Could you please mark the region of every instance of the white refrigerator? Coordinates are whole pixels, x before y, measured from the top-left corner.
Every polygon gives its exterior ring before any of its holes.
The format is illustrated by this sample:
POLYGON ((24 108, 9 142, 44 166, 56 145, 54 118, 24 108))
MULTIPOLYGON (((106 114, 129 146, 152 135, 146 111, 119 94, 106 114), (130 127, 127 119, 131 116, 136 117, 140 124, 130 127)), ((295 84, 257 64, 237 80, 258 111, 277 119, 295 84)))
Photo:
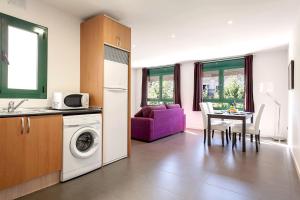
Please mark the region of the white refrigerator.
POLYGON ((103 164, 106 165, 118 160, 119 160, 128 156, 128 151, 127 147, 128 139, 127 129, 128 109, 128 65, 121 63, 108 60, 104 60, 104 91, 103 114, 103 164))

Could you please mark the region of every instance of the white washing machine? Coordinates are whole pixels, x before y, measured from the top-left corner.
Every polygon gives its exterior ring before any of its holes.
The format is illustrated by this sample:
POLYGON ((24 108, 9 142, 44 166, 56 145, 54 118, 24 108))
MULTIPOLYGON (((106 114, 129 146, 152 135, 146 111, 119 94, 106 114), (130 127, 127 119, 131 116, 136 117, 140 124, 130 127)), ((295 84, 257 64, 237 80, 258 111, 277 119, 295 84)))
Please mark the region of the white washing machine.
POLYGON ((64 124, 63 137, 63 164, 61 174, 61 181, 63 182, 94 170, 101 167, 102 163, 102 138, 101 129, 102 123, 101 118, 101 114, 84 114, 80 115, 64 116, 63 119, 64 124))

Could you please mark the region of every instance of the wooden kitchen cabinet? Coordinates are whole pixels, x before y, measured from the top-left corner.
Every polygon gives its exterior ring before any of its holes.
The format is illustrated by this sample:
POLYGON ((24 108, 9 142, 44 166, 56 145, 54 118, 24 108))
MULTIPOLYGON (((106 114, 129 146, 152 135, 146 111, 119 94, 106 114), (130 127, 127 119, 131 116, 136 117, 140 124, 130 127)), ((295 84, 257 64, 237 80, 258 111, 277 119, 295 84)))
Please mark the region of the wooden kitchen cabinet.
POLYGON ((25 139, 21 132, 21 118, 8 118, 0 119, 0 177, 0 189, 22 182, 24 170, 20 168, 24 163, 24 150, 23 152, 25 139))
POLYGON ((12 186, 16 185, 47 174, 61 170, 62 150, 62 116, 58 115, 51 115, 47 116, 36 116, 4 118, 0 118, 0 190, 12 186))
POLYGON ((130 52, 131 48, 131 30, 130 28, 123 25, 108 17, 104 17, 103 19, 104 35, 104 43, 106 43, 113 46, 130 52))
POLYGON ((38 176, 42 176, 48 174, 52 172, 61 170, 62 162, 62 142, 63 120, 61 115, 53 115, 49 116, 42 116, 30 117, 31 123, 30 134, 33 134, 37 139, 38 145, 38 158, 37 162, 38 168, 38 176))

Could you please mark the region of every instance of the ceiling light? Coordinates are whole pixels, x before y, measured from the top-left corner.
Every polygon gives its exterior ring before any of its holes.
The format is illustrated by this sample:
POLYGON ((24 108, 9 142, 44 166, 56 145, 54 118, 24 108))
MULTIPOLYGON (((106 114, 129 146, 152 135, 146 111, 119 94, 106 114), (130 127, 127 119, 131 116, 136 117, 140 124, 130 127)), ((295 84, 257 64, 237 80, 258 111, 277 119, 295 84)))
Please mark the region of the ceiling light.
POLYGON ((171 37, 173 39, 177 36, 175 34, 171 34, 170 38, 171 37))
POLYGON ((227 21, 228 26, 229 25, 232 25, 234 23, 232 22, 234 21, 231 20, 227 21))

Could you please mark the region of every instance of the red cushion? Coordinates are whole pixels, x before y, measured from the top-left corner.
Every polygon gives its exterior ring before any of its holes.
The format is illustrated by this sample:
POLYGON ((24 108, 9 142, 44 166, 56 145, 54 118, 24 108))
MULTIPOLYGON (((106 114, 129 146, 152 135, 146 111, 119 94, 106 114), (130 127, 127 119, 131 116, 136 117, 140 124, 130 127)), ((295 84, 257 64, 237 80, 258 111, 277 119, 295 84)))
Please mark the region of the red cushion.
POLYGON ((166 104, 167 109, 181 108, 182 107, 178 104, 166 104))
POLYGON ((151 111, 156 110, 166 110, 166 106, 164 105, 159 105, 157 106, 146 106, 142 108, 143 117, 149 118, 150 116, 151 111))

